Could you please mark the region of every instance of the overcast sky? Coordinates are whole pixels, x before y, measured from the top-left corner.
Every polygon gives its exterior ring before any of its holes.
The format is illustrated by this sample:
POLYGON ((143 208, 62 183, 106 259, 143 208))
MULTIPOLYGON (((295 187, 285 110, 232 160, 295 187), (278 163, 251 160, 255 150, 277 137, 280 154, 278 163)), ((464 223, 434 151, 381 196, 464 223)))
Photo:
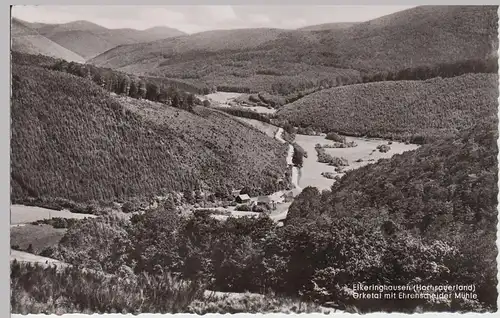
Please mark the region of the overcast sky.
POLYGON ((18 5, 12 7, 12 16, 30 22, 57 23, 64 23, 79 20, 87 20, 108 28, 127 28, 144 29, 155 26, 166 26, 175 28, 188 33, 217 29, 248 28, 260 27, 295 28, 311 25, 334 22, 350 22, 365 21, 385 15, 410 8, 411 6, 307 6, 302 5, 268 6, 257 5, 251 6, 220 5, 208 6, 195 5, 189 6, 52 6, 45 5, 39 6, 24 6, 18 5))

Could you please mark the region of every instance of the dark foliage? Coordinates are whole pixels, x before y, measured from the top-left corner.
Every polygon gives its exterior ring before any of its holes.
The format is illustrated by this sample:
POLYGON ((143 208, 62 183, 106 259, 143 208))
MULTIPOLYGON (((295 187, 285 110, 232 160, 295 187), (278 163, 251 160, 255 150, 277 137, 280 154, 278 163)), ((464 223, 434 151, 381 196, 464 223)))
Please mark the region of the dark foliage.
POLYGON ((13 65, 12 84, 12 137, 11 141, 12 161, 12 197, 14 202, 23 202, 31 197, 50 202, 59 197, 79 203, 101 200, 108 201, 136 198, 143 200, 153 195, 171 191, 194 190, 204 185, 215 192, 226 192, 233 187, 250 186, 269 193, 278 190, 277 180, 283 177, 286 167, 286 148, 273 139, 249 128, 225 114, 201 107, 193 114, 153 104, 141 104, 140 100, 114 98, 90 81, 67 74, 36 67, 13 65))
POLYGON ((338 134, 334 132, 331 132, 327 134, 325 138, 326 139, 341 143, 345 143, 346 141, 346 140, 345 136, 341 136, 338 134))
POLYGON ((53 217, 54 218, 40 220, 30 223, 34 225, 45 224, 51 225, 55 228, 69 228, 82 221, 81 219, 53 217))
POLYGON ((293 103, 280 108, 276 114, 277 118, 293 125, 323 132, 336 132, 344 135, 378 137, 403 140, 418 144, 427 143, 442 137, 453 136, 458 131, 472 127, 478 118, 486 117, 497 113, 498 85, 498 74, 468 74, 456 77, 444 79, 436 78, 424 81, 395 81, 353 85, 325 90, 309 95, 293 103))
MULTIPOLYGON (((396 225, 396 231, 400 236, 413 235, 429 242, 440 241, 456 249, 458 253, 453 262, 449 261, 443 264, 450 272, 445 276, 441 276, 436 282, 445 280, 462 284, 476 284, 480 301, 495 309, 497 294, 497 272, 495 261, 497 250, 495 243, 497 216, 497 137, 496 118, 492 122, 478 124, 474 129, 464 132, 458 136, 430 145, 424 146, 416 151, 394 156, 391 160, 383 160, 376 165, 369 165, 348 173, 338 182, 333 185, 332 190, 321 195, 313 190, 304 191, 291 206, 288 214, 287 223, 314 222, 319 219, 336 220, 340 218, 347 218, 361 222, 375 228, 384 222, 389 221, 396 225)), ((392 270, 396 271, 398 266, 408 266, 407 259, 400 259, 392 270)), ((408 273, 408 278, 413 277, 421 276, 408 273)))
POLYGON ((137 314, 142 313, 169 313, 186 312, 193 301, 203 296, 204 288, 204 282, 200 280, 196 281, 183 281, 174 277, 167 273, 159 273, 134 275, 127 266, 120 268, 116 275, 111 275, 89 270, 83 271, 76 267, 67 267, 63 268, 51 267, 44 268, 40 265, 22 264, 14 261, 10 267, 11 293, 10 301, 12 314, 39 314, 86 313, 90 314, 105 313, 137 314))
POLYGON ((294 165, 298 167, 302 167, 303 163, 303 158, 308 156, 307 155, 304 149, 296 144, 294 144, 294 148, 292 159, 293 166, 294 165))
POLYGON ((442 63, 434 65, 423 65, 415 67, 407 68, 397 71, 373 72, 374 71, 361 72, 362 80, 363 83, 386 81, 419 80, 425 80, 437 77, 446 78, 458 76, 471 73, 498 73, 498 56, 492 56, 485 59, 472 59, 464 61, 460 61, 449 63, 442 63))
POLYGON ((271 123, 271 121, 268 115, 256 112, 252 110, 244 108, 245 107, 211 107, 214 109, 225 112, 234 116, 252 119, 258 120, 267 123, 271 123))
POLYGON ((437 76, 446 77, 479 72, 495 72, 494 55, 498 48, 498 6, 421 6, 341 29, 307 32, 299 30, 279 30, 261 29, 218 31, 187 36, 184 41, 165 40, 157 42, 153 46, 135 45, 117 47, 93 59, 93 63, 109 67, 126 69, 137 73, 176 78, 182 78, 215 85, 221 90, 256 93, 263 91, 282 96, 289 96, 291 101, 311 91, 371 81, 428 79, 437 76), (150 63, 153 56, 158 59, 158 63, 150 63))

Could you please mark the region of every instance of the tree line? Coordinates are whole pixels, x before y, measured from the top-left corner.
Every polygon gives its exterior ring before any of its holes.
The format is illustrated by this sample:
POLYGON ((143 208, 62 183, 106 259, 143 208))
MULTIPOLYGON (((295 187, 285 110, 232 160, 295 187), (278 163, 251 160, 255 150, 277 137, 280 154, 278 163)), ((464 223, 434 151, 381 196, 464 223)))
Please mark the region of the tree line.
POLYGON ((180 91, 174 87, 165 85, 154 80, 151 80, 105 68, 96 67, 88 64, 83 64, 61 60, 50 67, 51 70, 60 71, 81 77, 90 80, 106 90, 119 95, 127 96, 138 99, 145 99, 156 102, 168 104, 174 107, 191 111, 195 104, 201 105, 203 103, 191 93, 180 91))
POLYGON ((484 59, 472 59, 448 63, 442 63, 434 65, 423 65, 397 70, 377 71, 361 70, 361 83, 388 81, 417 80, 425 80, 437 77, 446 78, 458 76, 470 73, 498 73, 498 57, 494 56, 484 59))

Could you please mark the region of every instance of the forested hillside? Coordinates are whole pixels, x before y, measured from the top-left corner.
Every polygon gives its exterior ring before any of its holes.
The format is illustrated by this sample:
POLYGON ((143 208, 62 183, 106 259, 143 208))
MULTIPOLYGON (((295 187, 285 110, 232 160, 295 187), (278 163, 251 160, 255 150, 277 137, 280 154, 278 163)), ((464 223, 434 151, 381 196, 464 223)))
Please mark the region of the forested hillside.
POLYGON ((497 114, 498 84, 498 74, 468 74, 451 78, 436 78, 424 81, 391 81, 345 86, 313 93, 280 109, 276 114, 279 119, 287 121, 294 126, 311 127, 315 130, 325 132, 337 132, 349 135, 379 137, 401 139, 419 143, 427 142, 439 137, 455 134, 459 130, 471 127, 481 118, 497 114))
MULTIPOLYGON (((293 203, 287 217, 287 225, 321 222, 326 223, 341 219, 364 223, 371 231, 379 231, 389 237, 405 237, 409 235, 419 237, 428 242, 438 240, 455 248, 461 256, 453 262, 443 264, 449 272, 440 274, 438 281, 456 282, 460 284, 475 284, 480 298, 487 303, 496 304, 497 294, 497 268, 495 260, 497 254, 496 239, 498 178, 497 147, 498 132, 496 115, 491 115, 472 129, 464 132, 458 136, 422 147, 417 150, 392 157, 347 173, 341 180, 333 185, 331 191, 320 193, 314 188, 306 188, 293 203)), ((401 259, 385 270, 390 271, 405 265, 406 260, 401 259)))
POLYGON ((437 143, 349 172, 329 191, 319 192, 316 188, 306 187, 290 207, 285 226, 279 228, 266 216, 255 218, 230 218, 223 223, 199 212, 187 218, 179 217, 171 207, 165 206, 134 217, 128 222, 106 218, 85 220, 70 228, 57 247, 46 250, 44 254, 68 262, 114 274, 129 273, 130 278, 171 271, 182 279, 206 282, 208 289, 232 292, 253 292, 267 294, 273 299, 289 297, 357 312, 400 311, 412 313, 418 309, 426 311, 495 311, 497 307, 496 248, 495 241, 497 217, 497 119, 492 118, 457 137, 437 143), (353 286, 358 283, 369 285, 475 285, 478 299, 397 299, 366 299, 353 297, 353 286))
MULTIPOLYGON (((453 64, 473 60, 481 62, 490 59, 498 49, 498 27, 497 6, 421 6, 344 28, 343 27, 317 31, 258 29, 204 32, 174 39, 153 42, 146 45, 124 45, 108 51, 89 61, 99 66, 117 68, 130 73, 163 77, 182 78, 217 86, 226 91, 253 92, 265 91, 282 96, 313 88, 326 88, 366 81, 372 74, 397 73, 403 70, 421 68, 432 69, 444 63, 453 64)), ((398 79, 418 79, 411 74, 399 74, 398 79)), ((423 78, 429 78, 432 71, 423 78)), ((463 70, 456 75, 464 74, 463 70)))
POLYGON ((284 177, 286 166, 286 147, 264 134, 241 123, 222 113, 203 108, 195 108, 190 112, 161 104, 164 122, 153 121, 143 113, 136 113, 126 100, 111 98, 109 94, 89 80, 60 72, 24 65, 13 65, 12 82, 12 109, 11 165, 12 200, 18 201, 28 197, 61 197, 75 201, 110 200, 145 197, 170 191, 208 190, 219 193, 226 193, 232 186, 258 188, 263 191, 277 189, 277 180, 284 177), (181 122, 183 130, 179 131, 181 122))

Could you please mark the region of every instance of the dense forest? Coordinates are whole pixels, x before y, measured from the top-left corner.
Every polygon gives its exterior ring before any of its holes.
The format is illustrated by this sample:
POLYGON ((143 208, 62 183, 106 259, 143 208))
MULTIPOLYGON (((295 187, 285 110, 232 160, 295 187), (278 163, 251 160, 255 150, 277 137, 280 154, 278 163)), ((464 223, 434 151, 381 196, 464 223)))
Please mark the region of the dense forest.
POLYGON ((497 113, 498 85, 498 74, 467 74, 451 78, 435 78, 423 81, 391 81, 344 86, 321 91, 307 96, 278 110, 276 114, 278 119, 303 128, 311 127, 315 131, 326 132, 335 132, 347 135, 377 137, 398 139, 415 143, 426 143, 441 137, 452 136, 458 131, 472 127, 477 119, 497 113))
POLYGON ((106 68, 97 67, 90 64, 84 64, 57 59, 40 55, 33 55, 16 52, 12 52, 12 63, 22 65, 35 65, 49 69, 63 72, 88 79, 110 92, 135 98, 141 98, 166 103, 173 106, 182 108, 183 104, 192 106, 193 103, 201 104, 201 101, 197 101, 193 94, 208 94, 214 91, 214 88, 210 88, 205 85, 194 84, 181 80, 164 78, 137 76, 106 68))
MULTIPOLYGON (((84 220, 50 217, 11 228, 11 252, 24 252, 59 260, 57 267, 10 261, 11 311, 16 314, 39 313, 219 313, 310 312, 333 308, 351 313, 390 312, 496 312, 498 308, 497 230, 498 216, 498 68, 497 51, 498 6, 428 6, 409 9, 348 27, 316 31, 269 29, 218 30, 113 48, 83 64, 43 56, 12 52, 11 141, 11 203, 93 214, 84 220), (416 149, 371 163, 338 176, 329 171, 320 174, 333 184, 327 191, 308 186, 275 214, 237 217, 227 210, 265 212, 261 206, 234 203, 234 192, 253 197, 291 188, 292 171, 305 172, 286 164, 289 146, 293 146, 292 165, 301 169, 309 155, 342 171, 349 163, 346 158, 329 155, 325 148, 359 147, 344 136, 380 137, 423 145, 416 149), (356 285, 474 285, 477 299, 450 298, 365 299, 353 297, 356 285), (196 97, 217 91, 244 92, 227 107, 214 107, 196 97), (310 154, 294 140, 296 134, 326 135, 329 145, 318 144, 310 154), (274 114, 263 114, 235 104, 278 108, 274 114), (278 126, 283 128, 283 144, 274 138, 278 126), (215 293, 233 293, 223 300, 213 300, 215 293)), ((388 140, 371 151, 395 153, 398 143, 388 140)))
POLYGON ((221 90, 256 93, 262 91, 283 96, 322 87, 326 88, 385 79, 409 80, 426 79, 438 76, 445 77, 461 75, 470 72, 495 72, 495 57, 490 54, 498 50, 498 6, 420 6, 341 29, 305 32, 300 30, 257 29, 225 30, 198 33, 185 37, 182 41, 168 39, 146 46, 140 44, 120 46, 102 54, 89 61, 99 66, 111 67, 135 74, 184 79, 217 87, 221 90))
MULTIPOLYGON (((358 312, 385 311, 413 312, 417 308, 426 311, 491 311, 497 308, 496 247, 495 243, 497 216, 497 121, 495 117, 453 138, 444 140, 347 173, 331 189, 321 192, 309 186, 292 202, 285 226, 279 227, 265 215, 257 218, 229 218, 225 221, 218 221, 201 212, 187 217, 179 216, 173 205, 165 204, 142 215, 134 215, 129 221, 110 217, 83 220, 71 226, 58 245, 42 250, 42 254, 77 266, 114 275, 127 275, 136 279, 148 275, 162 275, 167 272, 180 279, 201 284, 207 289, 228 292, 251 292, 269 295, 277 299, 291 298, 358 312), (449 299, 437 302, 424 299, 389 300, 352 298, 353 284, 358 282, 368 284, 403 285, 409 284, 458 285, 475 284, 478 300, 449 299)), ((59 278, 48 275, 43 286, 54 286, 59 278)), ((39 303, 43 295, 32 294, 39 303)), ((88 289, 82 297, 92 297, 88 289)))
POLYGON ((492 119, 454 138, 449 139, 349 172, 329 190, 320 193, 316 188, 307 187, 292 204, 284 227, 277 227, 268 217, 250 218, 230 218, 224 223, 199 212, 189 217, 180 217, 172 206, 165 205, 145 214, 134 216, 128 221, 105 218, 84 220, 72 226, 56 247, 45 250, 43 254, 70 263, 115 275, 125 271, 139 275, 169 272, 189 281, 205 278, 208 289, 232 292, 252 292, 299 299, 320 304, 326 303, 348 311, 369 312, 379 310, 413 312, 417 307, 426 311, 496 311, 497 285, 495 260, 497 253, 495 242, 497 215, 497 141, 496 119, 492 119), (430 284, 475 284, 479 300, 454 299, 438 302, 423 299, 389 300, 352 298, 352 285, 357 282, 367 284, 404 285, 409 283, 430 284))
MULTIPOLYGON (((491 306, 496 305, 497 293, 497 271, 495 259, 497 254, 496 240, 498 176, 497 155, 497 123, 496 116, 491 119, 456 137, 422 147, 415 151, 392 157, 347 173, 341 180, 333 185, 331 190, 320 193, 314 188, 305 189, 292 204, 286 221, 287 225, 309 223, 334 223, 341 218, 366 224, 372 232, 384 233, 390 237, 416 237, 429 244, 447 244, 459 254, 452 259, 445 257, 436 264, 447 270, 431 280, 436 284, 443 281, 461 284, 475 284, 480 299, 491 306)), ((383 271, 397 271, 404 267, 409 268, 408 259, 402 257, 383 271)), ((420 274, 409 271, 409 279, 423 278, 420 274)))
POLYGON ((89 80, 64 73, 41 68, 14 64, 12 71, 12 137, 11 141, 12 161, 12 198, 14 202, 47 197, 59 197, 79 202, 139 198, 171 191, 190 191, 199 190, 226 194, 234 187, 246 186, 256 189, 259 193, 272 192, 281 186, 275 182, 284 177, 286 166, 286 147, 273 139, 225 114, 202 107, 195 106, 191 112, 144 100, 122 97, 113 97, 89 80), (148 116, 148 109, 162 116, 148 116))

